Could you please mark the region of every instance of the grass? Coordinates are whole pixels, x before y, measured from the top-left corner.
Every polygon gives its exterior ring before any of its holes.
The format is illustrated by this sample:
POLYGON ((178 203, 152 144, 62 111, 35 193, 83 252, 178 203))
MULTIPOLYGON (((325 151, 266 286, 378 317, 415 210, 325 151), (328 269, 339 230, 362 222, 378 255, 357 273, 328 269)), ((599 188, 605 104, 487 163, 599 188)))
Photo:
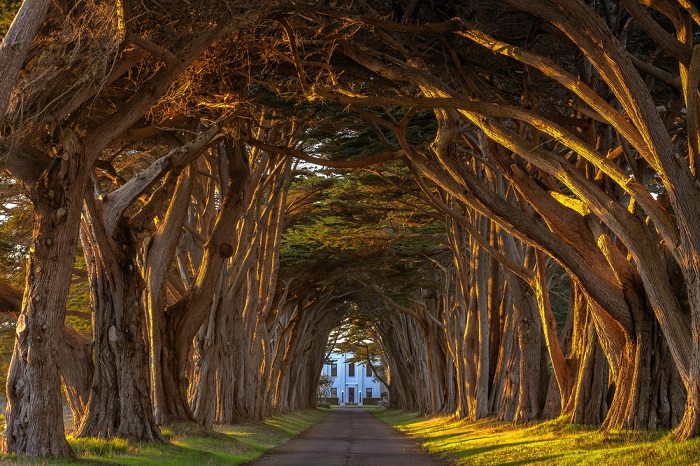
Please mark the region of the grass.
MULTIPOLYGON (((165 444, 130 443, 122 439, 105 440, 93 438, 80 439, 68 437, 69 442, 78 456, 74 461, 43 461, 39 464, 65 465, 72 464, 166 465, 171 466, 184 465, 236 465, 249 462, 261 456, 267 451, 285 443, 292 438, 321 420, 328 410, 310 409, 272 417, 262 422, 233 425, 217 426, 212 430, 206 430, 197 425, 185 424, 172 426, 163 429, 163 433, 170 442, 165 444)), ((13 456, 0 456, 0 464, 15 462, 13 456)), ((38 464, 24 461, 15 461, 19 464, 38 464)))
POLYGON ((608 465, 626 465, 651 464, 655 466, 668 465, 700 464, 700 439, 679 443, 667 432, 643 432, 631 431, 601 432, 592 427, 572 425, 562 419, 522 426, 491 420, 483 420, 472 422, 455 420, 448 417, 422 418, 416 413, 392 410, 377 410, 373 413, 380 419, 411 437, 419 439, 424 448, 441 459, 453 464, 486 465, 544 464, 571 465, 575 464, 608 465))

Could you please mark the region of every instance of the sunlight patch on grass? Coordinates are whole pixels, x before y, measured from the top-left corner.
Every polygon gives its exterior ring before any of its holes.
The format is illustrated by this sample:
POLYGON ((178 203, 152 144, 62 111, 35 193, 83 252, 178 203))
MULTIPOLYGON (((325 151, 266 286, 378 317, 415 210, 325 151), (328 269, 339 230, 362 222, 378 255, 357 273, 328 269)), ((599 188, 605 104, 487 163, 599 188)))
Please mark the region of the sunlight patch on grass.
POLYGON ((86 456, 112 456, 126 454, 135 452, 135 450, 130 449, 128 441, 123 439, 114 439, 108 440, 96 438, 70 438, 70 442, 76 454, 81 457, 86 456))
POLYGON ((682 443, 675 440, 666 432, 649 432, 625 431, 601 432, 594 427, 573 425, 562 419, 520 426, 488 419, 471 422, 455 420, 449 417, 422 418, 417 413, 393 410, 375 411, 377 417, 411 437, 419 439, 425 448, 442 459, 458 465, 539 464, 558 464, 562 465, 585 464, 605 465, 620 464, 632 465, 641 464, 667 465, 700 464, 700 439, 682 443))
MULTIPOLYGON (((43 461, 36 463, 17 460, 17 464, 54 464, 58 465, 81 464, 160 465, 174 466, 235 465, 249 462, 261 456, 268 450, 283 444, 319 421, 326 415, 327 411, 310 409, 276 416, 262 422, 255 422, 233 425, 216 426, 210 430, 193 423, 180 423, 163 428, 162 432, 169 442, 165 444, 131 443, 123 439, 68 438, 77 456, 76 461, 43 461)), ((14 457, 0 455, 0 464, 14 462, 14 457)))

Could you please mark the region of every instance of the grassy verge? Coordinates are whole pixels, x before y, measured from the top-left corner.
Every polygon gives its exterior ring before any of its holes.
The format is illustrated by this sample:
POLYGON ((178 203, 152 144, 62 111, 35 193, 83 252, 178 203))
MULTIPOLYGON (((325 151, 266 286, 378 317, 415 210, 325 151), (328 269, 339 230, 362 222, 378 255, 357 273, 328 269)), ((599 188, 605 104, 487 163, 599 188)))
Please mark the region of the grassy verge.
POLYGON ((557 420, 522 426, 490 420, 471 422, 454 420, 447 417, 423 418, 414 413, 391 410, 383 410, 373 412, 380 419, 411 437, 419 439, 427 450, 444 460, 456 464, 484 465, 511 464, 554 464, 635 465, 640 464, 667 465, 700 464, 700 439, 681 443, 676 441, 666 432, 601 432, 592 427, 572 425, 562 420, 557 420))
MULTIPOLYGON (((271 417, 263 422, 234 425, 218 426, 211 430, 205 430, 195 425, 177 425, 163 429, 163 433, 169 439, 169 444, 150 444, 130 443, 122 439, 102 440, 92 438, 78 439, 69 437, 69 441, 79 458, 72 462, 60 461, 43 462, 39 464, 113 464, 136 465, 199 465, 236 465, 249 462, 261 456, 267 451, 284 443, 321 420, 327 411, 321 410, 303 410, 284 415, 271 417)), ((13 457, 0 455, 0 464, 13 461, 13 457)), ((24 461, 17 461, 22 464, 31 464, 24 461)))

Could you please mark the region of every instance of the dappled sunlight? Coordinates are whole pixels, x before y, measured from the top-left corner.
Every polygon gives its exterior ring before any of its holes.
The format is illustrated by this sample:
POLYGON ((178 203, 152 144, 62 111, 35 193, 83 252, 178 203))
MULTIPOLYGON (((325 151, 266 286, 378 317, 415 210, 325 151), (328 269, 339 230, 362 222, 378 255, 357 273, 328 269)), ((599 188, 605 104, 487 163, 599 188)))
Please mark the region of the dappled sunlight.
POLYGON ((233 465, 246 463, 260 456, 269 449, 279 446, 321 420, 327 413, 319 410, 305 410, 271 418, 263 422, 247 423, 217 426, 213 429, 205 429, 200 426, 187 424, 179 424, 162 430, 168 439, 168 443, 133 443, 123 439, 67 438, 77 455, 79 461, 140 465, 158 465, 228 464, 233 465))
POLYGON ((519 426, 487 419, 472 422, 443 417, 424 419, 413 413, 389 410, 375 413, 379 418, 412 437, 419 439, 425 448, 442 458, 461 464, 483 465, 545 463, 567 464, 655 464, 662 465, 693 464, 700 461, 700 440, 678 443, 667 432, 617 431, 603 432, 593 427, 576 425, 557 419, 526 426, 519 426))
POLYGON ((366 455, 387 466, 432 462, 407 436, 418 439, 435 454, 459 464, 576 463, 700 463, 700 251, 700 2, 688 0, 115 0, 0 0, 0 388, 0 462, 29 459, 128 464, 241 464, 290 441, 289 455, 315 466, 329 439, 341 464, 363 463, 366 455), (320 428, 293 439, 326 417, 320 428))

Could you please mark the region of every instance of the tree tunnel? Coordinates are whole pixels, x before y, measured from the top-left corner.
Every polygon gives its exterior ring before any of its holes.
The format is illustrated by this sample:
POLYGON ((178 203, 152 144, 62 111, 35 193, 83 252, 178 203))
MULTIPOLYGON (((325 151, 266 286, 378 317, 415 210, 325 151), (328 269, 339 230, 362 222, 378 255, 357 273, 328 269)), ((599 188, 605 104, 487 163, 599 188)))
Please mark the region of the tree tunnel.
POLYGON ((1 9, 0 86, 0 355, 7 389, 3 451, 29 456, 72 456, 64 426, 72 425, 77 436, 162 442, 161 426, 185 421, 210 426, 256 419, 317 405, 320 370, 339 326, 354 329, 342 342, 364 344, 381 357, 393 406, 472 420, 490 417, 517 423, 553 418, 610 429, 672 429, 680 440, 700 434, 700 193, 698 9, 689 1, 585 0, 416 1, 402 0, 121 2, 26 0, 1 9), (72 423, 64 422, 64 403, 72 410, 72 423))

